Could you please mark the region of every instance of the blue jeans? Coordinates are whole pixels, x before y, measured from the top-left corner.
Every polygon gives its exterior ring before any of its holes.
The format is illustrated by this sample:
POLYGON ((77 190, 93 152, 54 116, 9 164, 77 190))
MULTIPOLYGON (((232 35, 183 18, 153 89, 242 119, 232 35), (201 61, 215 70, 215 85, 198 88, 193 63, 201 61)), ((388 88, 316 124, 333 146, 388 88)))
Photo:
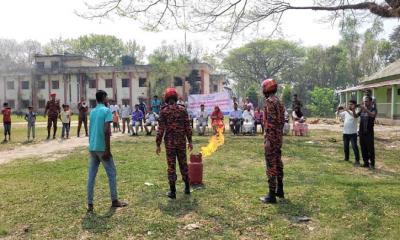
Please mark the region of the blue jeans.
POLYGON ((88 204, 93 204, 94 189, 95 181, 98 170, 100 163, 102 163, 105 169, 107 176, 108 176, 109 184, 111 199, 112 201, 117 200, 118 200, 117 192, 116 179, 116 168, 113 161, 112 157, 111 156, 109 160, 103 160, 102 156, 104 152, 90 151, 90 156, 88 173, 87 194, 87 198, 88 204))
POLYGON ((70 123, 62 123, 62 138, 64 138, 66 132, 66 136, 69 137, 70 127, 70 123))

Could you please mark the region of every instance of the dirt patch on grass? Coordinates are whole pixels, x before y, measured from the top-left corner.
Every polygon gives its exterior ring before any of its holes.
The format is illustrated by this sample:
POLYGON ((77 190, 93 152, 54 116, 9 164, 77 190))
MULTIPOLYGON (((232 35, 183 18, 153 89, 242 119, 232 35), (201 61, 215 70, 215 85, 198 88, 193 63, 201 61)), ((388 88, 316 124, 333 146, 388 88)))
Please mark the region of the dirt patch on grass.
MULTIPOLYGON (((41 143, 33 145, 24 146, 14 149, 6 151, 1 152, 0 157, 0 165, 10 162, 17 159, 35 158, 38 157, 44 161, 55 161, 60 159, 71 153, 71 151, 79 147, 84 147, 88 146, 88 138, 86 137, 76 138, 78 137, 74 137, 66 140, 61 140, 61 139, 45 141, 41 143)), ((112 138, 118 138, 123 135, 120 133, 114 133, 112 138)))

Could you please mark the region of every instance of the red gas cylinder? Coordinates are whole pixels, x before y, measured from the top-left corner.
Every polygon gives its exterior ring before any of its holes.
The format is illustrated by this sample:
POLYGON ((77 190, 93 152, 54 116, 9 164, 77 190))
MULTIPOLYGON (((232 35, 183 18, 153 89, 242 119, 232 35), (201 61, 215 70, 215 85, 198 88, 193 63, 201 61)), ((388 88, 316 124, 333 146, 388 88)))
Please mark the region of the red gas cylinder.
POLYGON ((190 157, 189 168, 189 172, 190 184, 193 185, 202 185, 203 173, 203 166, 202 159, 202 155, 201 153, 199 154, 191 154, 190 157))

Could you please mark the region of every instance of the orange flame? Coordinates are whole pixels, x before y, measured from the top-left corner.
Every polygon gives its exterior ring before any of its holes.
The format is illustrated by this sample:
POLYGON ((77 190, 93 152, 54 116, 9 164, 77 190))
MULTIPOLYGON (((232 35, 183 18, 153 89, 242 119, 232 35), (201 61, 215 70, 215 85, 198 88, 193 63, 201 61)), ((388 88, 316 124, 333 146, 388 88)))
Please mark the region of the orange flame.
POLYGON ((224 133, 223 135, 224 128, 223 126, 219 126, 217 129, 217 134, 216 134, 211 137, 207 146, 201 148, 201 154, 205 157, 207 157, 211 155, 216 151, 217 151, 218 147, 222 146, 224 143, 224 133))

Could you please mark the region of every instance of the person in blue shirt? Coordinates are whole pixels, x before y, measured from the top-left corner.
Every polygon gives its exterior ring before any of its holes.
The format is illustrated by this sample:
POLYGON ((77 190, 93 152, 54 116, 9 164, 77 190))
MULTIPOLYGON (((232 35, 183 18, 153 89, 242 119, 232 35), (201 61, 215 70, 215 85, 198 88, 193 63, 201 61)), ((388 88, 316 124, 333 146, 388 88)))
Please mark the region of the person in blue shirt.
POLYGON ((126 202, 120 201, 118 199, 116 181, 116 169, 111 152, 110 140, 111 132, 112 113, 110 109, 105 106, 108 105, 108 100, 107 93, 100 89, 96 94, 96 99, 97 103, 96 108, 92 110, 90 114, 89 139, 89 152, 90 156, 87 189, 88 213, 93 212, 94 208, 93 205, 94 187, 99 165, 102 163, 105 169, 108 178, 111 197, 112 205, 110 206, 115 208, 128 206, 126 202))
POLYGON ((229 120, 231 131, 234 135, 236 135, 240 133, 240 129, 242 121, 242 111, 240 110, 238 110, 238 105, 235 101, 234 106, 234 111, 231 112, 229 116, 229 120))
POLYGON ((151 105, 152 111, 158 115, 160 111, 161 104, 161 100, 159 100, 157 95, 156 94, 153 98, 152 102, 151 100, 151 105))
POLYGON ((132 136, 138 136, 139 128, 139 127, 143 127, 143 123, 144 115, 142 111, 140 109, 140 105, 136 104, 135 106, 135 110, 132 113, 132 120, 131 124, 132 130, 131 128, 132 134, 132 136))

